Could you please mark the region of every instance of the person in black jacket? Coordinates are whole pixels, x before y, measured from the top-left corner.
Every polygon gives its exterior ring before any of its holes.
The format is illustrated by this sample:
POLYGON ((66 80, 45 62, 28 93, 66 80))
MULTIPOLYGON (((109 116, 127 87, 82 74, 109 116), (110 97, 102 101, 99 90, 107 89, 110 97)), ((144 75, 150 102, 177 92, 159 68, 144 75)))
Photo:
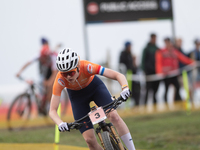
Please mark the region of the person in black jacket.
MULTIPOLYGON (((123 65, 125 69, 120 68, 121 70, 119 71, 125 74, 126 74, 127 70, 131 70, 132 72, 132 74, 136 74, 137 70, 136 63, 136 57, 132 55, 131 50, 132 46, 131 42, 127 41, 126 43, 125 41, 125 47, 123 51, 122 51, 120 55, 120 59, 119 61, 120 65, 123 65)), ((139 105, 140 95, 140 86, 139 82, 133 81, 132 82, 132 98, 135 102, 136 107, 137 106, 139 105)))
MULTIPOLYGON (((152 33, 150 36, 150 40, 144 49, 142 55, 142 70, 144 71, 145 75, 151 75, 156 74, 155 69, 155 54, 158 49, 159 49, 156 44, 156 34, 152 33)), ((157 102, 156 95, 159 85, 159 81, 146 81, 146 88, 145 101, 145 105, 147 104, 148 96, 149 91, 152 90, 153 92, 153 103, 156 104, 157 102)))

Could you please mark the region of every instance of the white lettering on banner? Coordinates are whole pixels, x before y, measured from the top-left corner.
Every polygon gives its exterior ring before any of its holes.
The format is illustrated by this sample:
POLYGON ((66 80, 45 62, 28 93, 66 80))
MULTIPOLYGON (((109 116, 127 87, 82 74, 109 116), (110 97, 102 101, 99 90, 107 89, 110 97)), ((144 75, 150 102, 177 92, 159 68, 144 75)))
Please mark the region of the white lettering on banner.
POLYGON ((133 1, 125 2, 127 1, 117 2, 104 2, 100 3, 100 11, 103 12, 120 12, 133 11, 152 10, 156 10, 158 9, 158 5, 156 0, 153 0, 149 1, 133 1))

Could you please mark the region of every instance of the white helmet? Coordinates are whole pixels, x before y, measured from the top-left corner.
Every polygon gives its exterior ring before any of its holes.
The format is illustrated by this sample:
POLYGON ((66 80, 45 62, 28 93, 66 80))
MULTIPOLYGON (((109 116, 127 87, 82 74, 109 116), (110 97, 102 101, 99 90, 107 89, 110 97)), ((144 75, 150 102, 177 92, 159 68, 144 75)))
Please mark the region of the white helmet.
POLYGON ((70 48, 65 48, 67 49, 62 50, 58 53, 56 61, 57 69, 62 72, 66 72, 76 68, 78 64, 79 60, 78 54, 75 52, 70 48))

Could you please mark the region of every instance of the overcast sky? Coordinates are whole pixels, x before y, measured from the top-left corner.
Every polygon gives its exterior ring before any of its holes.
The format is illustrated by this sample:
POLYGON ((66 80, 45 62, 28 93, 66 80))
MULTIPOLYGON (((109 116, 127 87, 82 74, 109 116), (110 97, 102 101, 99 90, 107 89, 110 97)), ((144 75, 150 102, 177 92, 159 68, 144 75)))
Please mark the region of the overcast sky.
MULTIPOLYGON (((25 63, 38 53, 40 49, 40 38, 44 36, 49 40, 52 50, 58 43, 62 43, 63 47, 70 47, 77 51, 82 59, 86 59, 85 51, 84 38, 83 9, 81 0, 28 0, 0 0, 0 49, 1 53, 0 58, 0 65, 1 69, 0 80, 0 87, 2 88, 6 86, 20 83, 15 76, 17 72, 22 66, 25 63)), ((132 22, 118 23, 96 24, 88 25, 86 28, 88 39, 89 57, 91 62, 98 63, 106 62, 106 55, 107 51, 110 51, 111 68, 117 69, 119 54, 123 47, 126 40, 132 41, 133 45, 132 51, 137 57, 137 62, 140 62, 141 53, 149 38, 149 34, 154 31, 158 36, 158 42, 159 47, 163 47, 163 38, 167 36, 172 36, 172 23, 168 20, 163 20, 161 21, 154 21, 132 22)), ((200 0, 173 0, 174 21, 175 27, 175 32, 176 36, 183 38, 183 47, 186 52, 190 51, 194 47, 193 42, 196 37, 200 37, 200 16, 199 18, 200 10, 200 0)), ((38 64, 34 64, 24 71, 23 75, 28 78, 37 78, 38 72, 37 70, 38 64)))

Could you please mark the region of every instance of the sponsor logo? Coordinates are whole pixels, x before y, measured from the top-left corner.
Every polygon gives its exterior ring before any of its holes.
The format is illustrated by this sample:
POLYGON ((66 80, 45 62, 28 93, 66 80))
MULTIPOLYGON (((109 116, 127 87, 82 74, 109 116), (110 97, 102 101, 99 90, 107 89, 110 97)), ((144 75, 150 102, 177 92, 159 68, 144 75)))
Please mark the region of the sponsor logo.
POLYGON ((58 83, 62 86, 65 86, 65 82, 61 79, 58 79, 58 83))
POLYGON ((88 128, 89 128, 88 124, 86 123, 88 122, 84 122, 85 127, 88 128))
POLYGON ((93 69, 91 64, 89 64, 88 63, 87 68, 88 73, 90 73, 91 74, 93 69))
POLYGON ((160 2, 160 6, 161 10, 165 11, 169 11, 171 7, 170 1, 168 0, 161 0, 160 2))
POLYGON ((99 12, 99 8, 98 4, 94 2, 90 2, 87 6, 87 10, 89 14, 94 15, 95 15, 99 12))
POLYGON ((131 1, 125 2, 127 1, 117 2, 104 2, 100 3, 100 11, 103 12, 121 12, 138 11, 144 11, 157 10, 158 8, 158 4, 156 0, 144 0, 140 1, 131 1))

